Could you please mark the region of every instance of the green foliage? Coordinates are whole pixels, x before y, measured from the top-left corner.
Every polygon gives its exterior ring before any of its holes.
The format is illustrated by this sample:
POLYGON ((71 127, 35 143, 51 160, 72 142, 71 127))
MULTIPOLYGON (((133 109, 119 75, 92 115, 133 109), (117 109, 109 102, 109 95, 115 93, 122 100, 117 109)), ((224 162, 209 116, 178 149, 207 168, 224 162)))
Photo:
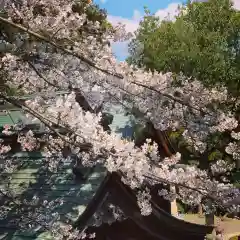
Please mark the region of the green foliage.
POLYGON ((182 214, 186 213, 184 206, 181 202, 177 202, 177 206, 178 212, 182 214))
POLYGON ((99 9, 100 8, 96 5, 91 5, 86 9, 86 13, 89 20, 94 21, 99 21, 100 23, 106 19, 107 15, 105 10, 99 9))
POLYGON ((208 157, 208 160, 211 161, 222 159, 223 154, 218 150, 214 150, 216 151, 211 152, 208 157))
MULTIPOLYGON (((79 1, 74 4, 73 3, 72 10, 74 12, 76 12, 80 14, 80 15, 84 13, 86 14, 88 20, 93 22, 95 23, 98 21, 100 25, 100 33, 104 33, 107 29, 112 29, 112 25, 107 21, 107 13, 105 9, 101 9, 98 4, 88 4, 88 0, 84 0, 80 2, 79 1)), ((87 32, 89 30, 84 27, 83 29, 79 29, 79 32, 83 31, 83 30, 87 32)), ((102 40, 98 39, 99 40, 101 41, 102 40)))
POLYGON ((183 127, 182 129, 181 129, 177 131, 172 131, 169 135, 170 140, 177 141, 175 140, 179 140, 179 139, 182 135, 182 134, 184 131, 183 127))
POLYGON ((133 125, 133 139, 136 140, 140 138, 142 138, 142 136, 144 133, 144 127, 146 127, 142 124, 136 123, 133 125))
POLYGON ((233 181, 235 186, 239 188, 240 188, 240 171, 239 170, 235 172, 232 176, 232 181, 233 181))
POLYGON ((219 83, 225 84, 234 95, 238 95, 240 90, 240 12, 232 8, 232 3, 228 0, 210 0, 206 2, 200 2, 188 3, 183 7, 181 12, 175 22, 167 21, 163 21, 159 26, 159 19, 147 12, 146 16, 140 24, 136 38, 129 44, 130 55, 128 62, 150 70, 154 70, 166 72, 170 71, 176 73, 182 72, 185 76, 195 77, 208 86, 215 85, 219 83), (141 50, 138 49, 141 45, 141 50))

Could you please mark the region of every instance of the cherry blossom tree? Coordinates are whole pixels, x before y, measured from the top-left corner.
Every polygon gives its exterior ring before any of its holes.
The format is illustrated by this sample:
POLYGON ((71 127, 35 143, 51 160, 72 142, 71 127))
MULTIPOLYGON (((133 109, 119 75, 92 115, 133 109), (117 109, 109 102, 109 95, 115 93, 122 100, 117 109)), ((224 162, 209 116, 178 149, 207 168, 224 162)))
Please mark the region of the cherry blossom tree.
MULTIPOLYGON (((37 136, 31 131, 24 133, 24 125, 6 126, 2 134, 9 135, 17 132, 19 141, 23 150, 35 151, 41 148, 47 160, 50 171, 57 171, 59 164, 67 158, 64 153, 65 149, 81 159, 84 166, 93 166, 99 163, 103 164, 109 172, 120 172, 123 182, 138 192, 138 202, 142 215, 150 215, 151 208, 149 188, 159 182, 176 186, 178 190, 174 192, 162 190, 158 193, 167 199, 178 198, 189 205, 196 205, 209 198, 216 207, 221 207, 230 211, 226 203, 240 194, 231 183, 215 179, 211 176, 233 169, 235 162, 240 159, 238 121, 235 117, 235 111, 239 106, 239 100, 230 96, 223 85, 207 90, 197 79, 193 80, 181 75, 176 76, 171 73, 166 74, 147 72, 129 65, 124 62, 117 62, 111 50, 110 42, 129 39, 130 34, 126 33, 123 25, 111 26, 106 20, 105 13, 86 1, 63 0, 58 1, 48 0, 4 0, 0 17, 1 31, 1 49, 0 68, 3 87, 0 94, 1 99, 23 109, 32 122, 40 121, 47 133, 41 137, 37 136), (150 121, 156 129, 163 131, 169 129, 175 131, 184 128, 182 135, 189 145, 197 152, 202 153, 206 150, 208 139, 216 133, 231 132, 232 139, 226 149, 226 153, 232 156, 232 161, 228 163, 220 159, 211 166, 211 172, 199 168, 193 165, 178 164, 181 160, 181 152, 163 159, 157 144, 149 138, 141 147, 136 147, 133 141, 123 139, 113 132, 105 131, 102 123, 103 113, 114 103, 118 103, 128 110, 137 109, 141 115, 142 121, 150 121), (20 100, 19 94, 33 94, 36 98, 25 101, 20 100), (225 107, 230 101, 235 106, 231 112, 225 107), (63 97, 55 94, 60 90, 69 91, 63 97), (9 95, 8 89, 15 89, 15 95, 9 95)), ((50 226, 43 226, 50 230, 58 239, 74 239, 85 234, 72 229, 71 225, 58 226, 55 220, 50 226)), ((30 212, 21 223, 23 227, 30 220, 36 224, 43 224, 44 220, 53 216, 42 214, 41 209, 57 203, 43 202, 36 212, 30 212)), ((2 172, 11 172, 18 166, 6 155, 12 147, 1 142, 1 157, 5 162, 1 168, 2 172)), ((14 200, 14 192, 9 189, 0 189, 1 195, 6 196, 15 204, 19 204, 18 200, 14 200)), ((37 198, 29 202, 25 200, 24 204, 33 205, 39 203, 37 198)), ((2 207, 1 212, 8 211, 2 207)))

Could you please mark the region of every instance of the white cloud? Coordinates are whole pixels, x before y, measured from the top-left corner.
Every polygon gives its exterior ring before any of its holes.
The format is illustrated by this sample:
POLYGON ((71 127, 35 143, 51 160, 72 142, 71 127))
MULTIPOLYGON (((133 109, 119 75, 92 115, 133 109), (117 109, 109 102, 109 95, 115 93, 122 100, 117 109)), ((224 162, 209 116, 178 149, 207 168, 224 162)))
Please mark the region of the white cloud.
MULTIPOLYGON (((114 16, 110 15, 108 16, 108 20, 114 25, 118 24, 119 22, 125 25, 126 31, 134 33, 136 31, 143 16, 142 15, 139 10, 134 10, 132 18, 124 18, 120 16, 114 16)), ((156 17, 157 16, 162 20, 167 17, 171 18, 169 19, 174 19, 174 16, 176 16, 176 11, 178 7, 179 3, 170 3, 167 8, 158 10, 156 13, 156 17)), ((125 41, 127 42, 122 42, 114 43, 112 46, 114 52, 117 56, 121 60, 128 56, 128 45, 129 41, 125 41)))
POLYGON ((240 0, 233 0, 233 5, 235 9, 240 10, 240 0))
POLYGON ((104 4, 108 1, 106 0, 100 0, 101 3, 104 4))
MULTIPOLYGON (((126 30, 130 32, 134 32, 138 28, 140 20, 141 20, 142 16, 139 10, 134 10, 132 18, 124 18, 120 16, 114 16, 110 15, 109 14, 108 19, 112 24, 116 24, 120 22, 126 25, 126 30)), ((172 20, 176 17, 179 12, 178 7, 183 3, 177 2, 176 3, 172 3, 168 5, 165 9, 160 9, 154 14, 157 16, 162 20, 166 19, 172 20)), ((232 0, 233 2, 234 8, 240 10, 240 0, 232 0)), ((105 2, 108 0, 100 0, 105 2)), ((199 0, 195 0, 195 1, 199 1, 199 0)), ((203 0, 201 0, 201 1, 205 1, 203 0)))
MULTIPOLYGON (((120 22, 126 26, 126 30, 130 32, 132 32, 136 31, 143 16, 142 15, 139 10, 134 10, 132 18, 124 18, 120 16, 114 16, 110 15, 108 16, 108 20, 114 25, 120 22)), ((169 17, 170 20, 173 20, 176 15, 177 15, 178 11, 178 7, 180 3, 170 3, 167 8, 158 10, 155 15, 159 17, 162 20, 169 17)), ((236 0, 239 1, 240 1, 240 0, 236 0)))
MULTIPOLYGON (((110 15, 108 16, 108 20, 114 25, 120 22, 125 25, 126 31, 128 32, 132 32, 132 33, 136 31, 143 16, 141 15, 140 11, 136 10, 134 10, 132 18, 124 18, 120 16, 114 16, 110 15)), ((165 9, 160 9, 154 14, 157 16, 162 20, 166 19, 170 20, 174 20, 177 15, 179 12, 178 8, 181 3, 179 2, 175 2, 177 3, 172 3, 168 5, 165 9)), ((128 45, 129 41, 125 41, 127 42, 114 43, 113 45, 113 49, 117 56, 121 56, 118 58, 122 59, 125 58, 122 56, 127 56, 128 54, 128 45)), ((233 0, 234 8, 240 10, 240 0, 233 0)), ((103 1, 107 1, 105 0, 100 0, 103 1)))
POLYGON ((116 24, 120 23, 124 24, 127 32, 132 32, 136 31, 139 25, 139 20, 138 20, 131 18, 132 19, 125 18, 118 16, 113 16, 109 15, 108 17, 108 21, 114 25, 118 25, 116 24))
POLYGON ((176 16, 177 16, 179 12, 178 8, 181 3, 173 3, 169 4, 167 8, 163 9, 160 9, 154 14, 160 18, 160 20, 168 19, 169 20, 174 20, 176 16))
POLYGON ((132 16, 133 20, 138 21, 141 19, 142 15, 140 11, 135 9, 133 13, 133 18, 132 16))
MULTIPOLYGON (((134 33, 137 29, 138 28, 141 17, 141 13, 137 10, 134 10, 133 16, 131 19, 125 18, 118 16, 113 16, 109 15, 108 17, 108 21, 112 23, 114 25, 118 25, 116 24, 121 23, 125 25, 125 28, 127 32, 129 32, 134 33)), ((122 42, 118 42, 112 43, 112 49, 118 59, 122 61, 123 60, 128 56, 128 47, 129 41, 126 41, 122 42)))

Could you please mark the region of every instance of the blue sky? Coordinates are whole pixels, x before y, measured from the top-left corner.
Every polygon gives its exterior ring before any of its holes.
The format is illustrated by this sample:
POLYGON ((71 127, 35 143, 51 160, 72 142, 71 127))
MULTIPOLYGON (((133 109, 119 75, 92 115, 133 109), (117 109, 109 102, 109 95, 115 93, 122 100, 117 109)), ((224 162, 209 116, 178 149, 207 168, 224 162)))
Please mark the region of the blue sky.
MULTIPOLYGON (((134 32, 137 28, 140 20, 144 13, 144 6, 147 6, 152 13, 156 13, 160 18, 164 18, 168 16, 169 13, 172 17, 176 11, 178 6, 184 0, 96 0, 93 2, 98 3, 101 8, 105 8, 108 13, 108 19, 112 24, 116 24, 119 22, 125 23, 127 31, 134 32)), ((120 43, 114 43, 112 46, 114 52, 118 60, 124 60, 128 54, 128 42, 124 42, 120 43)))
MULTIPOLYGON (((146 6, 149 8, 152 13, 154 13, 161 19, 168 17, 174 20, 174 17, 177 13, 177 9, 179 4, 187 1, 185 0, 92 0, 96 3, 99 4, 101 8, 105 8, 108 13, 108 19, 113 25, 119 23, 117 22, 122 22, 126 27, 127 31, 134 32, 137 28, 139 24, 140 19, 144 12, 143 8, 146 6)), ((128 42, 123 42, 121 43, 115 43, 112 45, 113 51, 117 57, 118 60, 124 60, 128 54, 128 42)), ((235 8, 240 10, 240 0, 233 0, 235 8)), ((202 0, 194 0, 197 1, 204 1, 202 0)))
POLYGON ((95 0, 95 3, 99 4, 102 8, 106 8, 109 14, 115 16, 120 16, 126 18, 131 18, 133 15, 134 10, 137 10, 143 14, 143 7, 146 6, 153 12, 155 12, 160 9, 166 9, 169 4, 175 2, 172 0, 95 0))

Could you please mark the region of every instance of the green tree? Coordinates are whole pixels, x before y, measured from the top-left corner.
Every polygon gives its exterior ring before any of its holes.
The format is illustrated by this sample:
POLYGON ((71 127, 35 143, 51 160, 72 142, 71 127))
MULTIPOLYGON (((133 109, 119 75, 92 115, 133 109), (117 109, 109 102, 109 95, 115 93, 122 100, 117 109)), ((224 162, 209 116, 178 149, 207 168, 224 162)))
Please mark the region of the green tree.
MULTIPOLYGON (((172 72, 178 74, 181 72, 188 77, 196 78, 201 81, 207 86, 211 87, 220 84, 224 84, 235 97, 239 97, 240 93, 240 11, 234 9, 230 0, 211 0, 203 2, 188 2, 180 9, 180 13, 174 21, 165 20, 160 22, 159 18, 145 9, 145 16, 136 33, 136 37, 132 40, 129 46, 130 56, 127 60, 129 63, 153 71, 172 72)), ((226 142, 230 140, 230 133, 224 134, 218 136, 214 135, 209 138, 207 151, 203 154, 197 154, 189 148, 182 139, 181 134, 179 136, 174 131, 169 134, 170 140, 183 155, 183 160, 191 164, 192 162, 199 163, 202 168, 208 169, 210 164, 219 159, 223 159, 231 162, 231 157, 225 153, 226 142)), ((240 174, 233 172, 229 176, 236 184, 239 180, 239 177, 232 177, 240 174)), ((230 100, 226 109, 235 108, 235 99, 232 103, 230 100)), ((236 114, 239 114, 239 110, 236 110, 236 114)), ((238 169, 240 165, 237 163, 238 169)))
POLYGON ((136 37, 129 45, 130 55, 127 61, 132 64, 151 70, 166 72, 170 71, 176 73, 182 72, 185 76, 195 77, 208 86, 213 86, 220 83, 226 85, 233 95, 239 95, 240 87, 240 12, 233 8, 230 0, 210 0, 206 2, 189 2, 182 7, 180 13, 175 21, 164 20, 159 25, 159 19, 146 10, 146 14, 137 32, 136 37))

